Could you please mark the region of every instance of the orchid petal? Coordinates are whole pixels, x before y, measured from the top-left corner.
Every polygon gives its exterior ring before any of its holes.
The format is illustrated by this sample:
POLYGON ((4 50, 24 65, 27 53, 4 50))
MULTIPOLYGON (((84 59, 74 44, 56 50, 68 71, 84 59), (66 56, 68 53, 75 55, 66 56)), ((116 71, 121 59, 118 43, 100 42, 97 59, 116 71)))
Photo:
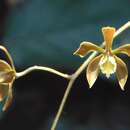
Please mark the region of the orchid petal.
POLYGON ((85 41, 81 43, 79 48, 74 52, 74 55, 80 55, 78 56, 83 57, 88 53, 92 51, 97 51, 103 53, 104 51, 104 49, 92 43, 88 42, 85 42, 85 41))
POLYGON ((0 83, 7 83, 12 82, 13 78, 14 80, 15 74, 14 70, 12 70, 12 69, 8 63, 3 60, 0 60, 0 83))
POLYGON ((2 109, 4 111, 6 111, 12 102, 13 97, 12 92, 12 88, 10 87, 9 89, 7 98, 4 105, 2 109))
POLYGON ((112 53, 115 54, 122 53, 127 55, 130 56, 130 44, 126 44, 124 45, 123 45, 113 50, 112 53))
POLYGON ((111 49, 113 40, 113 37, 116 30, 114 29, 116 28, 110 27, 103 27, 102 30, 103 35, 105 43, 106 43, 105 47, 107 51, 111 49))
POLYGON ((8 83, 12 82, 15 77, 15 75, 14 71, 7 72, 1 71, 0 72, 0 83, 8 83))
POLYGON ((115 56, 116 61, 117 65, 117 70, 116 71, 119 84, 122 90, 124 90, 124 87, 126 83, 128 76, 128 72, 126 64, 122 61, 119 57, 115 56))
POLYGON ((8 95, 9 85, 10 84, 2 83, 4 84, 0 84, 0 101, 4 101, 2 100, 8 95))
POLYGON ((89 88, 91 88, 95 82, 98 76, 99 72, 99 63, 102 56, 102 54, 98 56, 91 60, 92 61, 88 64, 86 76, 89 84, 89 88))
POLYGON ((7 71, 7 72, 11 70, 12 70, 12 69, 9 64, 5 61, 4 60, 0 60, 0 71, 7 71))

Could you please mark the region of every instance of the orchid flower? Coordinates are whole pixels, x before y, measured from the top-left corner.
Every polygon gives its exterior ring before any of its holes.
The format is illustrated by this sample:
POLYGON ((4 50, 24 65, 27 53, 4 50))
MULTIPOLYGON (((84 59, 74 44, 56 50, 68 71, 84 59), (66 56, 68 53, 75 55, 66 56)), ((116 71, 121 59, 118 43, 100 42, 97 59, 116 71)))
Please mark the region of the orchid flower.
POLYGON ((127 55, 130 56, 130 44, 126 44, 119 47, 113 50, 112 49, 113 38, 115 33, 116 29, 112 27, 103 27, 102 30, 103 35, 105 43, 105 47, 104 49, 92 43, 88 42, 85 41, 81 43, 79 48, 73 53, 76 55, 80 55, 78 56, 83 57, 87 54, 92 51, 96 51, 100 53, 99 55, 92 59, 89 63, 87 68, 86 75, 89 85, 90 89, 93 86, 98 76, 100 71, 104 74, 105 74, 108 79, 112 73, 113 74, 116 73, 119 84, 122 90, 124 90, 124 87, 126 83, 128 76, 128 72, 126 64, 118 57, 117 58, 116 54, 122 53, 127 55))
POLYGON ((4 60, 0 59, 0 102, 4 101, 5 99, 5 103, 2 110, 4 111, 8 108, 12 101, 12 86, 16 76, 14 75, 16 75, 16 71, 15 71, 11 56, 10 55, 6 49, 7 48, 5 48, 2 46, 0 46, 0 50, 1 48, 6 54, 8 58, 11 63, 11 65, 4 60))

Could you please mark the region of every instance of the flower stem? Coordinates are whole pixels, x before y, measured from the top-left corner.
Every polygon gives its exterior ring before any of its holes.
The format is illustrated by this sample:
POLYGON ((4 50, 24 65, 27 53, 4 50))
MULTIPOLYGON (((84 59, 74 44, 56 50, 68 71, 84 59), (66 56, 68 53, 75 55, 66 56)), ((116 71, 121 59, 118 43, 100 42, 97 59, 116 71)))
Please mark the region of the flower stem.
MULTIPOLYGON (((65 105, 65 104, 70 92, 73 85, 73 84, 77 78, 81 73, 87 66, 90 61, 97 55, 97 52, 93 52, 89 57, 77 70, 71 77, 70 81, 69 82, 66 90, 61 102, 60 106, 56 115, 52 124, 51 129, 51 130, 55 130, 57 126, 59 120, 65 105)), ((114 38, 115 38, 124 31, 128 28, 130 27, 130 21, 128 22, 117 30, 114 36, 114 38)), ((101 46, 102 47, 104 47, 105 43, 104 41, 101 46)))
POLYGON ((48 67, 38 66, 34 66, 30 67, 25 70, 21 72, 18 72, 17 71, 16 76, 17 79, 28 74, 29 73, 36 70, 40 70, 47 71, 51 73, 53 73, 66 79, 70 79, 71 77, 71 75, 65 74, 58 71, 54 69, 48 67))
POLYGON ((72 76, 68 84, 67 88, 65 92, 62 100, 58 111, 52 125, 51 130, 55 130, 59 120, 64 107, 67 99, 68 97, 73 84, 82 71, 83 71, 89 62, 97 53, 98 52, 94 52, 81 66, 72 76))

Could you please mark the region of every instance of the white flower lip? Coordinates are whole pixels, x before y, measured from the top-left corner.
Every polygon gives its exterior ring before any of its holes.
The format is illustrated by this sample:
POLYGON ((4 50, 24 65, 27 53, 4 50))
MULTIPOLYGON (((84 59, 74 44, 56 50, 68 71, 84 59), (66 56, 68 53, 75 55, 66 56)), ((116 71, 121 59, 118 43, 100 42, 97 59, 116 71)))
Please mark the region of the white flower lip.
POLYGON ((106 77, 109 78, 111 74, 115 73, 116 71, 117 65, 114 57, 112 56, 106 55, 102 57, 99 63, 100 69, 103 74, 106 74, 106 77))

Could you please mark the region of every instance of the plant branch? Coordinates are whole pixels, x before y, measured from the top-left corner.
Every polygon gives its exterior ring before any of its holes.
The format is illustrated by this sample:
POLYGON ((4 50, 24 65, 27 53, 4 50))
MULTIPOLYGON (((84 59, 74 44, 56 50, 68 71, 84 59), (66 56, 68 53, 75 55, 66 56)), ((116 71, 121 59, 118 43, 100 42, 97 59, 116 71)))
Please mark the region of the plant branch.
MULTIPOLYGON (((56 128, 61 115, 67 99, 71 90, 72 87, 74 83, 77 78, 81 73, 87 66, 90 61, 97 55, 97 52, 93 52, 89 57, 77 70, 72 76, 69 82, 66 90, 61 102, 60 106, 56 115, 52 124, 51 129, 51 130, 55 130, 56 128)), ((130 27, 130 21, 128 22, 117 30, 114 36, 114 38, 115 38, 124 31, 128 28, 130 27)), ((104 47, 105 43, 104 41, 101 46, 102 47, 104 47)))
POLYGON ((20 77, 24 76, 33 71, 38 70, 49 71, 47 72, 53 73, 66 79, 70 79, 71 77, 71 75, 65 74, 58 71, 54 69, 48 67, 38 66, 34 66, 30 67, 25 70, 21 72, 17 72, 16 75, 16 79, 20 78, 20 77))

